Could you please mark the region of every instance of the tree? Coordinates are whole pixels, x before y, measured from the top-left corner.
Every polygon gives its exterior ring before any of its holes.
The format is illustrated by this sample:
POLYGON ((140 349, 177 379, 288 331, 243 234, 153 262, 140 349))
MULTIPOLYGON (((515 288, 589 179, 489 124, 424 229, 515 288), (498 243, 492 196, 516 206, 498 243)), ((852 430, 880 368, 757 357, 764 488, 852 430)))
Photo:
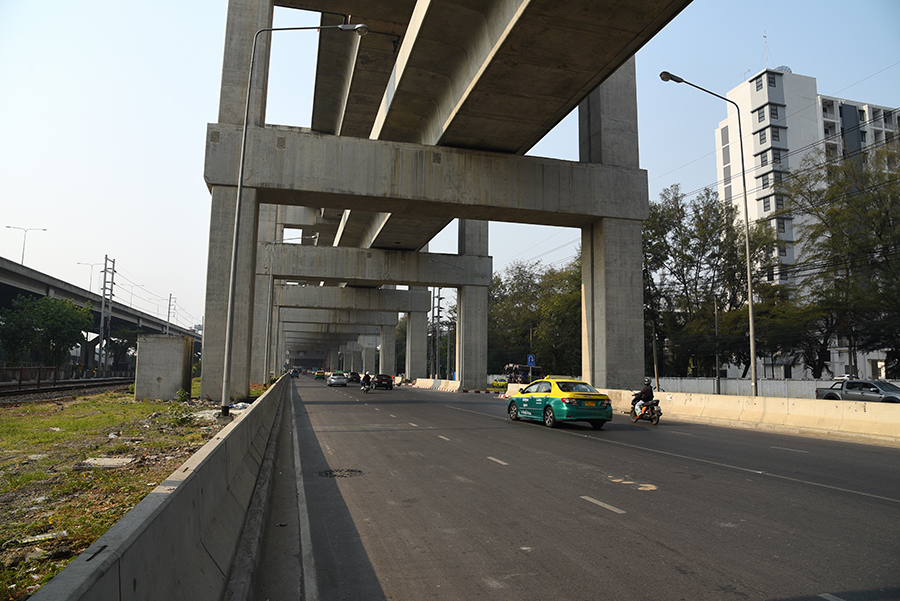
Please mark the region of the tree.
POLYGON ((77 307, 72 301, 45 297, 34 298, 21 295, 12 301, 12 309, 0 310, 0 343, 10 356, 18 358, 34 352, 40 361, 49 365, 60 366, 64 364, 71 349, 84 341, 84 332, 90 328, 93 322, 92 312, 90 302, 84 307, 77 307))
POLYGON ((897 174, 900 163, 900 141, 895 141, 846 156, 833 156, 824 152, 812 153, 784 182, 780 190, 789 201, 785 213, 794 217, 799 241, 799 255, 794 274, 800 285, 800 294, 806 306, 827 312, 820 317, 834 324, 820 331, 820 336, 840 336, 848 341, 851 348, 866 351, 885 350, 888 377, 900 377, 900 178, 897 174))

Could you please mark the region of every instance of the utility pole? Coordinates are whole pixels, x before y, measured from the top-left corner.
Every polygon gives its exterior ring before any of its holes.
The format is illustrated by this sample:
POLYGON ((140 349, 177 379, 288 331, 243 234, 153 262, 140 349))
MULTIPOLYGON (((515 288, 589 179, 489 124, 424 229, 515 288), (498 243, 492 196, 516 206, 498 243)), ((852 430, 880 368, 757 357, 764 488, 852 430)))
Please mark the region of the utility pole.
POLYGON ((167 309, 167 317, 166 322, 165 333, 167 336, 170 332, 170 321, 172 312, 172 308, 173 298, 172 294, 170 292, 169 299, 167 309))
POLYGON ((114 283, 115 265, 115 259, 110 260, 106 254, 104 257, 103 286, 101 294, 100 339, 98 345, 98 356, 100 364, 99 368, 101 377, 105 375, 108 358, 108 341, 110 332, 114 283))

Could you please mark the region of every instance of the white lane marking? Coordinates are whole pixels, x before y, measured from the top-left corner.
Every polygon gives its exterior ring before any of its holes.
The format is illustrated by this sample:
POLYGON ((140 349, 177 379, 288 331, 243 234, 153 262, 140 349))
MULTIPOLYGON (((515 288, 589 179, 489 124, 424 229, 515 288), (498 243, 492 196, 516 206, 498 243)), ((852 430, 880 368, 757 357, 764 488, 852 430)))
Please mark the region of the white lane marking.
MULTIPOLYGON (((301 551, 302 561, 304 598, 310 601, 319 601, 319 595, 313 550, 311 539, 311 530, 301 468, 298 435, 298 428, 292 427, 296 490, 297 492, 301 551)), ((293 403, 293 394, 297 391, 293 391, 290 405, 291 411, 291 425, 296 424, 293 403)))
POLYGON ((833 595, 826 593, 824 593, 817 596, 821 598, 825 599, 828 601, 844 601, 843 599, 833 595))
POLYGON ((418 427, 417 424, 410 422, 409 425, 414 427, 418 427))
POLYGON ((772 446, 769 448, 780 450, 790 451, 791 452, 804 453, 808 454, 810 452, 809 451, 776 446, 772 446))
POLYGON ((675 430, 666 429, 666 432, 676 434, 688 436, 692 436, 693 434, 687 432, 683 432, 675 430))
POLYGON ((396 418, 396 416, 392 414, 389 414, 390 417, 395 418, 396 418))
POLYGON ((618 514, 624 514, 627 512, 620 509, 602 502, 591 497, 587 496, 581 496, 582 499, 614 512, 618 514))
MULTIPOLYGON (((703 464, 712 465, 741 472, 765 476, 809 486, 872 498, 900 504, 900 498, 893 498, 821 483, 752 469, 721 462, 714 461, 628 443, 606 439, 601 436, 589 436, 584 433, 559 429, 553 429, 552 434, 576 436, 582 438, 589 438, 601 444, 608 444, 628 448, 637 449, 661 455, 672 457, 703 464)), ((455 410, 483 416, 493 419, 507 421, 509 416, 499 416, 448 405, 446 407, 455 410)))
POLYGON ((441 435, 438 436, 438 437, 446 441, 450 441, 450 439, 441 435))
POLYGON ((490 456, 486 458, 501 465, 505 465, 503 466, 509 465, 509 464, 505 462, 490 456))

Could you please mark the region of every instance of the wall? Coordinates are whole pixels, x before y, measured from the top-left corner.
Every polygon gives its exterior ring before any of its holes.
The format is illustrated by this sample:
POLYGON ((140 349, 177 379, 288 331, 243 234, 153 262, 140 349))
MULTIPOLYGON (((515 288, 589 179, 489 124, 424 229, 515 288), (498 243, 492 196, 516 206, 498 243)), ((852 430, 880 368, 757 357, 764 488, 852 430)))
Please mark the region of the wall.
POLYGON ((193 352, 193 340, 186 336, 152 335, 140 335, 138 339, 135 387, 135 400, 152 399, 170 400, 175 398, 179 390, 184 390, 190 393, 193 352))

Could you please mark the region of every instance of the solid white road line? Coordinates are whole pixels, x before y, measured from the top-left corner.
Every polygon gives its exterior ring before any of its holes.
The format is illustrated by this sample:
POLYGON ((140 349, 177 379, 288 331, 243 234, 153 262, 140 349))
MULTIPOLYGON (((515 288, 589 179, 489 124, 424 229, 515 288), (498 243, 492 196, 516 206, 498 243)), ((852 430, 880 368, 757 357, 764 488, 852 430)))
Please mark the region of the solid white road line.
POLYGON ((311 539, 311 531, 301 468, 298 437, 293 406, 293 393, 292 391, 291 408, 291 425, 293 433, 293 443, 296 489, 299 509, 298 513, 302 561, 304 598, 308 601, 319 601, 319 595, 313 550, 311 539))
POLYGON ((503 466, 509 465, 509 464, 505 462, 490 456, 486 458, 501 465, 505 465, 503 466))

